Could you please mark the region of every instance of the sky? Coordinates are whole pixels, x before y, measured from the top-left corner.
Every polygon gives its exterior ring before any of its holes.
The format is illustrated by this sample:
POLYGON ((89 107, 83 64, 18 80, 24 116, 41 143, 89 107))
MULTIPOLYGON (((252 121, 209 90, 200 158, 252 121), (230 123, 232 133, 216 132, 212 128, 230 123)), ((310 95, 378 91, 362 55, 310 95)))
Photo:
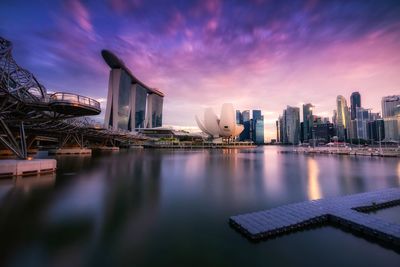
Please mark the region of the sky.
POLYGON ((31 71, 48 90, 73 92, 92 97, 101 101, 104 109, 106 102, 109 68, 100 56, 101 49, 109 49, 119 56, 137 77, 149 86, 157 88, 165 94, 163 120, 164 125, 185 126, 196 126, 194 116, 202 113, 205 107, 212 107, 218 114, 223 103, 233 103, 236 109, 262 109, 266 124, 266 139, 275 138, 274 122, 287 105, 300 107, 304 103, 312 103, 315 107, 314 113, 326 117, 331 117, 337 95, 346 96, 348 103, 351 92, 357 91, 361 92, 362 106, 377 112, 381 111, 380 103, 382 96, 400 94, 400 1, 380 1, 342 1, 250 0, 246 1, 198 0, 165 1, 157 0, 130 0, 86 1, 82 0, 48 1, 1 0, 0 5, 0 36, 13 42, 13 54, 19 65, 31 71))

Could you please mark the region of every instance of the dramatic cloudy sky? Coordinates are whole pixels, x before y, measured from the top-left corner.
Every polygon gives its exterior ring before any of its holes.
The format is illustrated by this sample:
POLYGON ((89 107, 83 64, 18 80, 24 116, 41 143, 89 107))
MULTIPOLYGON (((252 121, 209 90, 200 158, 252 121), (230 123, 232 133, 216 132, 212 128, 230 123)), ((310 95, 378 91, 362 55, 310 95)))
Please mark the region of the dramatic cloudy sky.
POLYGON ((286 105, 300 106, 304 101, 315 104, 317 114, 331 117, 337 95, 342 94, 348 99, 352 91, 357 90, 362 94, 362 105, 379 112, 381 96, 400 93, 400 2, 380 0, 340 1, 286 1, 250 0, 246 1, 198 0, 165 1, 157 0, 126 0, 92 1, 76 0, 54 1, 35 1, 1 0, 0 5, 0 35, 14 42, 14 55, 19 63, 33 72, 50 91, 71 91, 105 101, 109 69, 100 56, 101 49, 107 48, 119 55, 136 76, 150 86, 158 88, 166 94, 164 105, 164 123, 168 125, 195 126, 194 115, 200 113, 204 107, 211 106, 218 112, 221 103, 232 102, 239 109, 263 109, 267 124, 266 129, 268 137, 274 137, 272 124, 286 105))

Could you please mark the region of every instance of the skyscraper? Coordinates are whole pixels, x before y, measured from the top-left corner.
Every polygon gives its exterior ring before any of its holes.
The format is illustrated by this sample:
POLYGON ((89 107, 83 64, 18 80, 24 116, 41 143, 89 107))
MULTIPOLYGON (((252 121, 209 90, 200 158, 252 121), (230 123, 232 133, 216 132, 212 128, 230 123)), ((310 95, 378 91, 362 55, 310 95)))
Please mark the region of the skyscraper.
POLYGON ((263 118, 261 119, 253 119, 253 142, 257 144, 264 144, 264 122, 263 118))
POLYGON ((135 77, 119 58, 109 51, 103 49, 102 56, 111 69, 110 71, 107 101, 104 123, 107 128, 109 127, 115 130, 119 129, 132 131, 136 128, 162 127, 162 114, 164 94, 157 90, 147 86, 135 77))
POLYGON ((253 110, 252 113, 253 118, 252 119, 252 139, 254 143, 259 144, 263 144, 264 142, 264 118, 261 113, 261 110, 253 110))
POLYGON ((278 143, 281 142, 280 139, 280 116, 277 121, 276 119, 275 125, 276 123, 276 140, 278 143))
POLYGON ((368 138, 368 123, 370 120, 370 111, 367 109, 362 108, 357 106, 356 111, 355 127, 356 131, 356 138, 361 139, 367 140, 368 138))
POLYGON ((385 118, 391 117, 395 115, 397 110, 400 109, 400 95, 392 95, 394 96, 389 96, 383 97, 381 102, 382 106, 382 117, 385 118))
POLYGON ((250 111, 248 110, 244 110, 242 113, 242 121, 244 126, 244 130, 242 132, 239 137, 239 140, 243 141, 247 141, 251 140, 251 126, 250 115, 250 111))
POLYGON ((278 121, 279 119, 279 142, 282 143, 286 143, 285 138, 286 135, 285 134, 284 117, 285 116, 279 116, 278 121))
POLYGON ((262 117, 261 110, 252 110, 252 113, 253 119, 261 119, 262 117))
POLYGON ((240 110, 236 110, 236 124, 243 124, 243 120, 242 113, 241 114, 240 110))
POLYGON ((302 132, 303 130, 303 135, 304 141, 307 141, 313 138, 312 136, 313 118, 313 105, 309 103, 303 105, 303 127, 302 132))
POLYGON ((350 123, 350 119, 349 108, 348 108, 346 99, 342 96, 340 95, 338 96, 337 97, 337 127, 338 135, 339 139, 344 140, 347 138, 347 128, 349 127, 350 123))
POLYGON ((300 108, 296 107, 287 106, 286 110, 284 110, 284 116, 283 114, 284 120, 284 143, 294 144, 298 144, 299 143, 300 135, 300 108))
POLYGON ((351 95, 350 99, 351 109, 351 120, 354 120, 356 117, 356 109, 357 107, 361 107, 361 96, 359 92, 353 92, 351 95))

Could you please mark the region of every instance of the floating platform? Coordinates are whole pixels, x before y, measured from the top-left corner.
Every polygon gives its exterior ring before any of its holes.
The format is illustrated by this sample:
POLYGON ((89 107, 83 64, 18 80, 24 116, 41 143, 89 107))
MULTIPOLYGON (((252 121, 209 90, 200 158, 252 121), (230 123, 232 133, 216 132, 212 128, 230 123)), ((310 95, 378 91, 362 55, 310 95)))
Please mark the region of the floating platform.
POLYGON ((230 217, 229 223, 248 238, 252 240, 256 240, 265 239, 292 232, 301 230, 308 227, 323 223, 335 223, 352 231, 384 241, 396 246, 400 247, 400 224, 393 223, 383 220, 376 216, 370 215, 362 212, 375 210, 396 205, 400 205, 400 188, 391 188, 383 190, 326 199, 314 200, 291 204, 267 210, 234 216, 230 217))
POLYGON ((56 167, 57 163, 55 159, 43 159, 21 160, 7 159, 5 160, 0 160, 0 178, 4 178, 16 176, 24 176, 41 174, 48 173, 52 173, 56 171, 56 167))
POLYGON ((92 154, 92 150, 87 148, 64 148, 60 149, 50 149, 48 152, 49 154, 54 155, 71 155, 75 154, 76 155, 80 155, 84 154, 88 155, 92 154))

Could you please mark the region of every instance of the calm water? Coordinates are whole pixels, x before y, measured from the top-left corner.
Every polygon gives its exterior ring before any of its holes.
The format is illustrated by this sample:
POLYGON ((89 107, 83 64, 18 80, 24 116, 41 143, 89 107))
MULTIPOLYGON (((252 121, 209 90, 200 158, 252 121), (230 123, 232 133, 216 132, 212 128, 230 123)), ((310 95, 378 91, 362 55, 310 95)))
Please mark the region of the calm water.
MULTIPOLYGON (((335 196, 400 186, 400 160, 364 157, 312 156, 277 153, 278 147, 262 147, 252 150, 180 151, 154 150, 134 150, 112 154, 94 155, 90 157, 69 156, 58 157, 58 174, 39 178, 21 178, 15 181, 0 180, 0 265, 15 266, 288 266, 400 266, 400 256, 397 252, 330 226, 305 231, 258 243, 251 243, 227 225, 229 216, 304 200, 335 196)), ((395 207, 370 214, 400 223, 400 208, 395 207)))

